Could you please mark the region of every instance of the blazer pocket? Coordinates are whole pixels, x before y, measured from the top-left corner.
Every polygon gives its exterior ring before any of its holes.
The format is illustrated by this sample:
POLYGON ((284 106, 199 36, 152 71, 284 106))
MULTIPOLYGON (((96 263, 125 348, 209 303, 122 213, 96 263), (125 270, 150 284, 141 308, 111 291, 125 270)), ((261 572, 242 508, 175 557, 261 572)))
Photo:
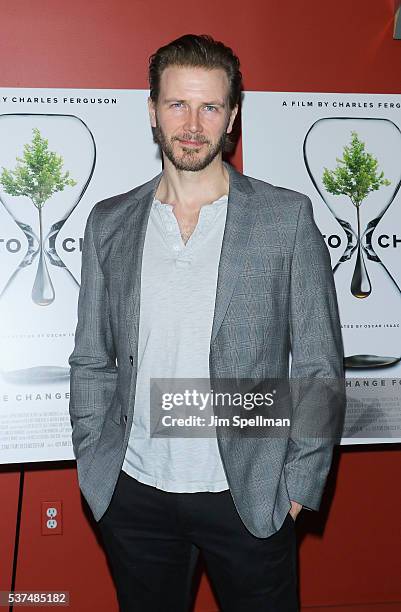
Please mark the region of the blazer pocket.
POLYGON ((252 259, 246 262, 244 267, 241 272, 240 277, 248 278, 246 277, 270 276, 273 272, 282 270, 285 265, 285 256, 280 253, 272 253, 264 255, 265 257, 256 261, 252 259))
POLYGON ((245 301, 255 295, 255 299, 260 298, 269 294, 271 290, 272 278, 270 273, 264 272, 263 273, 253 274, 242 274, 239 278, 235 288, 234 293, 237 296, 241 296, 245 301))

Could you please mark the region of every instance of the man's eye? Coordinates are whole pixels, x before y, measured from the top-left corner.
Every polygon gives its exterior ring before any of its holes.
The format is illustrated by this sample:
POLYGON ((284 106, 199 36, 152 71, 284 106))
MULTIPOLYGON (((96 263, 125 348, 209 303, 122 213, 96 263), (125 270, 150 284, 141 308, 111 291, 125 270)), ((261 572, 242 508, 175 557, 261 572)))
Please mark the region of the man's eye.
POLYGON ((172 102, 171 107, 175 108, 179 108, 183 106, 183 103, 179 102, 175 102, 177 103, 173 103, 172 102))
POLYGON ((212 112, 217 110, 218 109, 214 106, 210 105, 206 105, 204 108, 209 112, 212 112))

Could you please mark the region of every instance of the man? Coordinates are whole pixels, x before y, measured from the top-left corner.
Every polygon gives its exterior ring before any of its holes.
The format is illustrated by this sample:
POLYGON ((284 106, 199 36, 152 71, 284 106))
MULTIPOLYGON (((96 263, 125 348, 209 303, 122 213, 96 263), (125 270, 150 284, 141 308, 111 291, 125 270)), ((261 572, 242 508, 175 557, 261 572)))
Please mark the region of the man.
POLYGON ((158 50, 151 58, 149 112, 152 129, 163 153, 163 172, 146 184, 98 203, 89 215, 85 232, 75 348, 71 356, 71 395, 70 410, 80 486, 99 525, 117 587, 120 610, 137 612, 159 610, 175 612, 186 610, 186 589, 194 550, 201 550, 222 611, 297 611, 296 552, 294 522, 302 507, 318 510, 344 408, 342 394, 330 394, 330 381, 341 380, 343 352, 336 298, 329 253, 313 220, 310 200, 302 194, 245 177, 222 161, 222 154, 232 133, 241 91, 239 61, 230 49, 206 36, 185 35, 158 50), (287 379, 291 349, 291 377, 301 382, 294 394, 293 421, 289 435, 244 437, 233 431, 206 437, 150 436, 150 379, 209 379, 214 385, 221 379, 287 379), (314 379, 328 382, 317 403, 308 391, 314 379), (305 435, 304 423, 312 418, 321 422, 320 436, 305 435))

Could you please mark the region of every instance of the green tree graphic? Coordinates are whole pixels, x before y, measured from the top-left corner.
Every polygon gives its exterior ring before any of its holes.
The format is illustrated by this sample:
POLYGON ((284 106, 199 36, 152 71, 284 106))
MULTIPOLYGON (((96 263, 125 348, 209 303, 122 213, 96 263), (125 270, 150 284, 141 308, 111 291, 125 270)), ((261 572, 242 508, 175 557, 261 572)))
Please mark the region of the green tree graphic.
POLYGON ((76 186, 76 181, 70 177, 68 171, 63 172, 63 158, 55 152, 49 150, 47 139, 42 137, 38 128, 33 128, 33 134, 32 143, 25 143, 22 157, 17 157, 17 165, 12 171, 3 167, 0 177, 0 182, 6 193, 12 196, 24 196, 30 199, 38 211, 39 217, 39 246, 35 255, 40 252, 37 271, 32 291, 32 298, 35 303, 42 306, 50 305, 55 299, 54 289, 47 269, 44 246, 42 212, 44 205, 55 193, 62 191, 68 186, 76 186))
POLYGON ((372 154, 365 151, 365 143, 359 139, 357 132, 351 131, 351 143, 343 148, 343 159, 335 158, 338 163, 334 170, 324 169, 322 180, 327 191, 334 195, 347 195, 356 208, 357 218, 357 245, 351 249, 350 254, 356 249, 356 256, 355 267, 351 282, 351 293, 357 298, 365 298, 369 296, 372 289, 361 246, 361 232, 360 209, 361 204, 371 192, 379 190, 383 186, 387 186, 391 184, 389 180, 384 177, 384 172, 378 170, 378 161, 372 154))
POLYGON ((365 143, 359 139, 357 132, 351 131, 352 136, 350 145, 344 147, 342 159, 336 158, 338 164, 334 170, 324 169, 322 180, 325 187, 328 192, 334 195, 345 195, 349 197, 354 206, 359 207, 370 192, 378 190, 382 186, 387 186, 391 184, 390 180, 385 179, 383 171, 379 173, 378 168, 378 160, 371 154, 365 151, 365 143))
POLYGON ((56 153, 49 150, 48 145, 48 140, 42 137, 38 128, 33 128, 33 138, 31 143, 24 145, 23 157, 16 157, 18 163, 14 170, 8 170, 3 167, 0 178, 0 182, 7 194, 14 196, 26 196, 31 200, 37 209, 41 210, 45 203, 53 194, 64 190, 66 186, 75 186, 76 182, 70 176, 67 170, 63 175, 63 158, 56 153))

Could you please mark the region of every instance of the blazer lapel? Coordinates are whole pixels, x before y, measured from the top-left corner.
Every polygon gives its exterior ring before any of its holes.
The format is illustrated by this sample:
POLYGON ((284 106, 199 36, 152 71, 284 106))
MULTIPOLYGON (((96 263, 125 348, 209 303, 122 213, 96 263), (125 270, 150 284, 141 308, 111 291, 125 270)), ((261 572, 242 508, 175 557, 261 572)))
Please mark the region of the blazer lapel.
POLYGON ((130 213, 126 221, 122 239, 123 267, 121 290, 121 299, 124 305, 126 324, 133 357, 136 361, 139 330, 140 293, 142 260, 146 230, 154 196, 161 178, 162 172, 139 191, 131 208, 130 213))
POLYGON ((210 344, 213 344, 226 312, 239 274, 243 267, 252 228, 255 223, 258 199, 248 179, 229 165, 225 164, 230 176, 229 196, 228 200, 226 221, 219 264, 214 315, 210 344))

